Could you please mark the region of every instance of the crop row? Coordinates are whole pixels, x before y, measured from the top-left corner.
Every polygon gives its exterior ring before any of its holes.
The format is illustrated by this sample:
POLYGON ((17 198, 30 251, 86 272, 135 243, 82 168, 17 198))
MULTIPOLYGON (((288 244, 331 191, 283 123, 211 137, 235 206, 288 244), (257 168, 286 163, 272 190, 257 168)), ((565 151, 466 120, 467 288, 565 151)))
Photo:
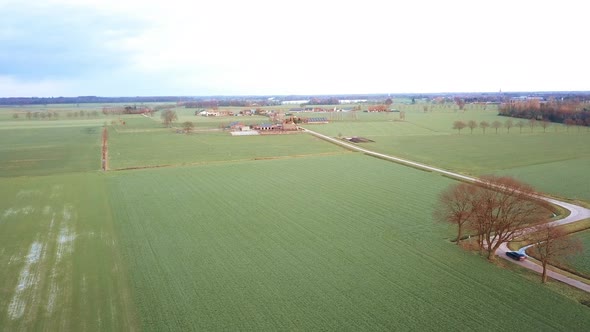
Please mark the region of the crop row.
POLYGON ((218 165, 117 173, 109 177, 114 214, 120 231, 140 316, 147 330, 176 329, 307 329, 455 329, 459 326, 477 330, 496 328, 526 329, 539 328, 575 329, 590 322, 590 318, 582 313, 583 308, 457 248, 446 240, 451 234, 445 225, 433 224, 430 211, 437 194, 451 180, 356 154, 337 156, 246 162, 218 165), (520 310, 521 316, 496 319, 507 310, 520 310))

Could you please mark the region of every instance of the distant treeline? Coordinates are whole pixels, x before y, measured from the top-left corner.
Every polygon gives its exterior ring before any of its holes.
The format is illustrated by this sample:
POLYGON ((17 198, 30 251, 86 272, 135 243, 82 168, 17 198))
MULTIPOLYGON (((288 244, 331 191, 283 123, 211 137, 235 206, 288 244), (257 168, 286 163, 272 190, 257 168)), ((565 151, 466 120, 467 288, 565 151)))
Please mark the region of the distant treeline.
POLYGON ((115 97, 86 96, 70 97, 12 97, 0 98, 0 105, 21 105, 75 104, 92 103, 108 104, 119 103, 133 104, 138 103, 172 103, 192 108, 236 107, 269 106, 277 105, 284 101, 301 100, 307 100, 309 105, 338 104, 340 100, 366 100, 370 103, 382 103, 389 98, 394 100, 398 98, 409 99, 413 101, 424 100, 443 102, 449 102, 460 100, 465 103, 502 103, 523 96, 538 98, 542 100, 581 101, 590 101, 590 92, 512 92, 464 93, 431 93, 409 94, 371 94, 357 95, 353 94, 327 95, 295 95, 221 96, 171 96, 115 97))
POLYGON ((559 100, 551 99, 546 101, 538 99, 520 100, 513 100, 500 104, 499 109, 499 114, 501 115, 519 118, 541 120, 559 123, 582 125, 590 126, 590 101, 572 98, 570 99, 559 100))
POLYGON ((86 96, 80 96, 78 97, 49 97, 45 98, 31 97, 16 97, 0 98, 0 105, 37 105, 60 104, 71 104, 94 103, 131 103, 164 102, 173 102, 175 103, 182 99, 179 97, 166 96, 154 97, 108 97, 86 96))
POLYGON ((207 99, 205 100, 197 100, 180 102, 179 104, 187 108, 207 108, 230 107, 249 107, 268 106, 272 106, 277 104, 276 100, 262 99, 207 99))

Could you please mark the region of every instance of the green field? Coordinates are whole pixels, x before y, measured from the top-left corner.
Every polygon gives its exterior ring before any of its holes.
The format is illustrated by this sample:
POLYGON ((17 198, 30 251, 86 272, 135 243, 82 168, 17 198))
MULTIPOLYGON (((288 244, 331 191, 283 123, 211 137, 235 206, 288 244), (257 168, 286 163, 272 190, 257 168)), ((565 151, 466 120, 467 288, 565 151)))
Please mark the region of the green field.
POLYGON ((497 116, 495 111, 470 110, 465 112, 429 112, 407 111, 406 121, 395 121, 399 115, 395 113, 383 114, 359 113, 356 121, 346 117, 342 120, 325 125, 306 126, 307 128, 335 137, 361 136, 373 140, 373 143, 363 143, 362 147, 385 153, 468 174, 478 175, 495 173, 516 176, 549 193, 566 197, 590 200, 590 191, 587 168, 590 157, 590 133, 585 129, 579 130, 571 128, 569 132, 561 125, 555 124, 545 132, 538 126, 532 130, 528 126, 523 128, 521 133, 517 127, 511 129, 509 134, 504 127, 495 134, 495 129, 487 128, 485 136, 479 127, 471 135, 469 128, 463 129, 461 134, 451 128, 455 120, 467 121, 471 120, 492 122, 497 120, 503 123, 507 118, 497 116))
POLYGON ((286 160, 258 161, 219 165, 113 173, 108 177, 115 220, 126 220, 119 225, 126 260, 129 264, 136 302, 145 328, 149 330, 176 329, 272 330, 277 329, 325 330, 360 329, 397 330, 451 329, 488 330, 492 328, 577 330, 590 323, 590 311, 512 273, 499 269, 476 256, 460 250, 447 240, 453 233, 444 225, 433 225, 430 214, 437 193, 450 183, 449 179, 356 154, 286 160), (497 316, 517 309, 520 315, 497 316))
MULTIPOLYGON (((247 136, 233 137, 227 132, 216 131, 212 132, 196 132, 190 135, 178 134, 173 130, 164 128, 159 124, 155 124, 155 128, 138 130, 128 125, 124 129, 118 128, 109 131, 110 169, 152 166, 192 164, 210 162, 222 162, 270 158, 292 157, 319 154, 347 153, 338 147, 326 143, 319 139, 304 134, 271 136, 247 136)), ((144 118, 140 126, 144 126, 151 121, 144 118)))
MULTIPOLYGON (((180 120, 195 120, 197 131, 187 136, 163 127, 157 115, 152 119, 139 116, 103 117, 92 119, 27 120, 10 118, 11 111, 0 110, 0 293, 0 331, 201 330, 550 330, 581 331, 590 325, 590 310, 576 301, 453 245, 454 230, 431 219, 438 193, 454 181, 447 178, 348 151, 306 134, 236 137, 214 129, 234 119, 194 117, 191 110, 179 110, 180 120), (110 168, 129 170, 99 172, 102 125, 108 123, 110 168), (158 166, 163 168, 131 169, 158 166)), ((564 175, 581 173, 588 155, 585 132, 556 132, 524 134, 456 134, 449 128, 456 117, 493 118, 493 112, 473 111, 474 115, 450 112, 424 113, 408 106, 408 122, 395 121, 396 114, 360 114, 357 120, 341 120, 312 128, 333 135, 360 135, 376 141, 362 146, 471 173, 519 170, 535 182, 548 171, 557 172, 566 167, 563 178, 546 182, 550 189, 565 192, 575 181, 564 175), (499 152, 501 144, 509 144, 514 160, 502 154, 497 161, 475 155, 475 151, 499 152), (475 145, 464 162, 458 158, 468 145, 475 145), (538 149, 517 154, 517 146, 538 149), (523 155, 537 163, 521 161, 523 155)), ((60 105, 58 111, 67 112, 73 105, 60 105)), ((579 198, 588 193, 583 189, 576 189, 579 198)), ((244 121, 259 121, 254 116, 244 121)))
POLYGON ((590 253, 590 230, 585 230, 587 231, 580 232, 573 235, 572 236, 580 240, 582 244, 584 249, 583 253, 578 254, 567 258, 566 265, 570 267, 584 275, 589 276, 590 274, 590 260, 588 260, 590 253))
POLYGON ((77 127, 61 126, 54 124, 53 128, 24 128, 0 130, 0 177, 8 177, 30 175, 47 175, 59 173, 79 172, 97 170, 100 166, 100 128, 95 126, 85 126, 77 127))
POLYGON ((0 331, 24 331, 33 330, 56 331, 109 330, 129 330, 137 326, 137 318, 131 296, 126 264, 121 259, 120 246, 108 200, 106 184, 102 174, 89 173, 35 177, 0 178, 0 208, 0 316, 0 331))

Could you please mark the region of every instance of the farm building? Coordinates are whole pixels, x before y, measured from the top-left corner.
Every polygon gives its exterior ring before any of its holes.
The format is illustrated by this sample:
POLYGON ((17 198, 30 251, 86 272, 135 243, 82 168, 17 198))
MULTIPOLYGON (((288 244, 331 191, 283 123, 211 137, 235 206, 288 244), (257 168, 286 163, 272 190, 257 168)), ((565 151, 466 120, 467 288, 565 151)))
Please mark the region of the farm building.
POLYGON ((309 118, 303 119, 303 122, 309 124, 325 124, 329 123, 328 119, 324 117, 312 117, 314 118, 309 118))
POLYGON ((258 124, 260 125, 255 125, 254 124, 253 129, 260 131, 267 131, 282 130, 282 125, 280 124, 258 124))
POLYGON ((264 132, 271 133, 272 133, 295 132, 299 130, 299 129, 295 123, 289 122, 288 123, 276 124, 264 124, 256 125, 252 126, 252 129, 256 130, 262 133, 264 132))
MULTIPOLYGON (((232 116, 234 115, 233 112, 226 110, 216 110, 210 109, 212 110, 203 110, 199 112, 198 111, 198 115, 203 116, 209 117, 210 116, 232 116)), ((197 115, 197 113, 196 111, 195 115, 197 115)))
POLYGON ((247 131, 248 130, 251 128, 248 126, 246 126, 242 123, 237 121, 236 121, 229 123, 229 125, 225 128, 228 129, 229 129, 233 131, 241 131, 245 129, 247 127, 247 131))
POLYGON ((209 117, 210 116, 219 116, 219 113, 214 111, 202 111, 198 113, 198 115, 203 116, 209 117))

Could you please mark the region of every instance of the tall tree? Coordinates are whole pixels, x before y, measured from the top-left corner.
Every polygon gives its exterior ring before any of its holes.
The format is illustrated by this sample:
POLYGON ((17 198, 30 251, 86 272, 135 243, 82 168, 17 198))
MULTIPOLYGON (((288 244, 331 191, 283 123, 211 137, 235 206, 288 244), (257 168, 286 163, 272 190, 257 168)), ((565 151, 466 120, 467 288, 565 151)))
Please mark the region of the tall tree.
POLYGON ((543 132, 545 133, 547 128, 551 125, 551 122, 546 119, 543 119, 541 123, 541 127, 543 128, 543 132))
POLYGON ((531 249, 533 256, 537 257, 541 263, 543 269, 542 272, 542 283, 546 283, 547 279, 547 264, 555 264, 560 260, 570 255, 582 252, 583 248, 581 241, 577 239, 567 235, 567 233, 554 225, 544 224, 537 228, 537 229, 533 235, 534 245, 531 249))
POLYGON ((581 129, 583 125, 584 127, 585 122, 582 118, 576 120, 576 124, 578 129, 578 133, 581 129))
POLYGON ((574 119, 568 118, 564 120, 564 123, 566 127, 566 131, 570 132, 569 131, 570 127, 574 126, 576 123, 574 119))
POLYGON ((498 133, 498 129, 502 127, 502 123, 501 122, 496 120, 497 121, 492 122, 492 126, 495 130, 496 135, 498 133))
POLYGON ((465 226, 470 221, 474 211, 473 200, 476 190, 476 186, 465 183, 459 183, 450 187, 441 193, 438 200, 438 204, 433 213, 435 220, 449 223, 457 225, 457 230, 456 245, 460 244, 465 226))
POLYGON ((519 133, 522 133, 522 129, 525 125, 525 123, 521 120, 519 120, 516 124, 517 127, 519 127, 519 133))
POLYGON ((535 127, 537 123, 537 120, 535 118, 531 118, 530 120, 529 118, 529 125, 531 128, 531 132, 533 132, 535 127))
POLYGON ((485 134, 486 128, 488 128, 490 126, 489 122, 485 121, 481 121, 479 125, 482 129, 484 134, 485 134))
POLYGON ((466 126, 465 122, 461 121, 455 121, 453 124, 453 129, 457 129, 460 135, 461 130, 465 128, 466 126))
POLYGON ((183 123, 183 131, 186 133, 184 134, 188 134, 192 132, 194 128, 194 123, 190 121, 187 121, 183 123))
POLYGON ((472 226, 480 233, 480 250, 486 250, 488 260, 494 260, 496 251, 502 244, 511 240, 521 229, 547 219, 550 214, 548 203, 535 199, 536 195, 534 189, 530 186, 511 177, 485 176, 481 178, 481 186, 474 197, 472 205, 475 207, 472 226))
POLYGON ((512 119, 507 119, 504 124, 505 128, 506 128, 508 133, 510 132, 510 128, 512 128, 514 124, 513 123, 512 119))
POLYGON ((545 220, 550 214, 547 202, 535 199, 535 191, 530 186, 510 177, 487 176, 481 178, 477 185, 460 184, 452 186, 440 195, 434 215, 437 220, 443 220, 458 226, 458 239, 459 241, 465 228, 473 230, 478 235, 478 244, 480 252, 485 252, 489 260, 494 260, 496 251, 502 244, 511 240, 524 228, 545 220))
POLYGON ((478 125, 476 121, 472 120, 471 120, 469 121, 468 121, 467 125, 470 129, 472 135, 474 129, 477 128, 478 125))
POLYGON ((170 127, 174 121, 175 122, 177 120, 177 116, 176 112, 170 109, 165 109, 167 110, 162 111, 161 116, 163 123, 165 126, 170 127))
POLYGON ((459 108, 459 110, 464 110, 465 105, 466 103, 464 99, 457 97, 455 97, 454 100, 457 105, 459 108))

